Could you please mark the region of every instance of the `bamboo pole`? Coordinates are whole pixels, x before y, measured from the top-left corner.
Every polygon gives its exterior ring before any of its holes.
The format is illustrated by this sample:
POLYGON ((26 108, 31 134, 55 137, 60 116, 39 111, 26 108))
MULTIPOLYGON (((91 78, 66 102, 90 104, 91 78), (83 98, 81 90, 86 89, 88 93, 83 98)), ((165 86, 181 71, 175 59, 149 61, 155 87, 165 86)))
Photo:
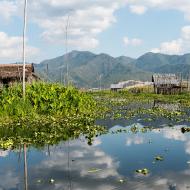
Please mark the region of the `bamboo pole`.
POLYGON ((182 73, 180 73, 181 81, 181 94, 182 92, 182 84, 183 82, 182 73))
POLYGON ((67 85, 66 83, 67 87, 69 84, 69 69, 68 58, 68 54, 67 56, 68 52, 68 31, 69 23, 70 15, 68 14, 66 26, 65 41, 66 39, 65 44, 66 42, 65 46, 66 54, 65 56, 66 60, 66 81, 67 85))
POLYGON ((190 73, 188 73, 188 82, 187 80, 188 87, 187 91, 189 92, 189 87, 190 87, 189 83, 190 79, 190 73))
POLYGON ((24 2, 24 19, 23 34, 23 99, 25 99, 25 89, 26 83, 25 85, 26 73, 26 51, 25 49, 26 45, 26 41, 25 37, 26 39, 26 35, 27 19, 27 5, 28 1, 26 0, 24 2))
POLYGON ((46 68, 47 80, 48 83, 49 81, 49 67, 47 63, 46 68))
POLYGON ((28 174, 27 161, 27 146, 28 145, 24 144, 24 178, 25 186, 25 190, 28 190, 28 174))
POLYGON ((68 55, 68 32, 70 21, 71 14, 73 10, 74 9, 70 9, 68 12, 66 23, 65 32, 65 56, 64 56, 66 64, 66 84, 68 87, 69 83, 69 70, 68 55))

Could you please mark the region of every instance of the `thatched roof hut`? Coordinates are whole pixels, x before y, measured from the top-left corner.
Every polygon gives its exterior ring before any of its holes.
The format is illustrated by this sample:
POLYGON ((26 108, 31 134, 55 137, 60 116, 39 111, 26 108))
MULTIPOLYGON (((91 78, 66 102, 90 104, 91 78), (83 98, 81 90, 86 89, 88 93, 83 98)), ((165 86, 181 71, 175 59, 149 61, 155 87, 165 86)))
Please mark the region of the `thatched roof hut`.
POLYGON ((159 93, 166 94, 172 94, 178 92, 181 88, 181 81, 180 77, 174 74, 154 74, 152 77, 152 81, 154 84, 154 86, 155 92, 159 94, 159 93))
MULTIPOLYGON (((21 64, 0 64, 0 84, 6 85, 10 85, 11 83, 18 82, 22 81, 23 69, 23 65, 21 64)), ((36 76, 34 72, 34 68, 33 64, 26 64, 26 82, 31 82, 40 78, 36 76)))
POLYGON ((180 86, 180 82, 181 82, 180 78, 174 74, 154 74, 152 77, 152 82, 154 82, 154 84, 158 86, 161 85, 171 85, 180 86))

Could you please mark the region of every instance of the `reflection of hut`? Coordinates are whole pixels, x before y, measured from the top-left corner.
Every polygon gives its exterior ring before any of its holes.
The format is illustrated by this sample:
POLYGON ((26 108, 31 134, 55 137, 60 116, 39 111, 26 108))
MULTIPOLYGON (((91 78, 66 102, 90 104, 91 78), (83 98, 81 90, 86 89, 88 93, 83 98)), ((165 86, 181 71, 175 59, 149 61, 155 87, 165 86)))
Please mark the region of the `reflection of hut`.
MULTIPOLYGON (((22 81, 23 69, 23 65, 21 64, 0 64, 0 85, 8 85, 8 86, 16 82, 18 82, 22 81)), ((34 81, 39 80, 39 77, 36 76, 34 72, 34 68, 33 64, 26 64, 26 82, 32 83, 30 82, 34 81)))
POLYGON ((111 84, 110 88, 112 91, 116 91, 120 90, 124 88, 123 84, 119 83, 120 84, 111 84))
POLYGON ((157 101, 154 101, 154 108, 158 108, 163 109, 165 110, 174 112, 175 111, 181 111, 181 107, 180 104, 176 103, 169 103, 157 101))
POLYGON ((152 77, 152 81, 154 84, 154 92, 158 94, 175 94, 181 92, 182 87, 181 85, 182 83, 180 77, 179 77, 174 74, 154 74, 152 77))

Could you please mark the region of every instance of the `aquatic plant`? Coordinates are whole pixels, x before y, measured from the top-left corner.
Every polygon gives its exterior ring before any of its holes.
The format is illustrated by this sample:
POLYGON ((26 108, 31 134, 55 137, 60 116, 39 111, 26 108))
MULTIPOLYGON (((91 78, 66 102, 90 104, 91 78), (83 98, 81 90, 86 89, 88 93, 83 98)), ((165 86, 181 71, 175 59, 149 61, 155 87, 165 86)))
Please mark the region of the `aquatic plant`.
POLYGON ((97 116, 97 108, 96 103, 92 97, 83 92, 82 92, 71 86, 67 87, 67 88, 59 84, 41 83, 35 83, 26 85, 26 96, 24 101, 22 97, 22 88, 20 84, 3 90, 0 96, 0 148, 4 149, 9 148, 13 149, 21 144, 32 145, 36 147, 43 147, 48 144, 51 145, 59 143, 61 141, 65 141, 71 138, 77 138, 81 135, 86 136, 87 142, 88 144, 92 144, 93 138, 101 133, 105 132, 104 127, 96 126, 94 123, 97 116))
POLYGON ((182 127, 181 130, 182 133, 190 132, 190 127, 182 127))
POLYGON ((147 175, 151 172, 146 168, 142 169, 140 169, 136 170, 136 173, 143 174, 143 175, 147 175))
POLYGON ((159 155, 157 156, 156 156, 153 158, 157 161, 163 161, 164 159, 164 157, 159 155))
POLYGON ((21 85, 16 85, 12 87, 3 89, 2 94, 1 92, 0 97, 1 115, 4 116, 6 115, 11 116, 15 115, 18 116, 23 116, 28 115, 31 111, 31 113, 44 114, 57 114, 64 115, 76 113, 76 114, 81 113, 85 113, 87 114, 95 108, 95 101, 88 95, 79 91, 75 87, 70 86, 66 88, 60 84, 42 83, 35 83, 26 85, 26 98, 23 102, 22 95, 22 89, 21 85))

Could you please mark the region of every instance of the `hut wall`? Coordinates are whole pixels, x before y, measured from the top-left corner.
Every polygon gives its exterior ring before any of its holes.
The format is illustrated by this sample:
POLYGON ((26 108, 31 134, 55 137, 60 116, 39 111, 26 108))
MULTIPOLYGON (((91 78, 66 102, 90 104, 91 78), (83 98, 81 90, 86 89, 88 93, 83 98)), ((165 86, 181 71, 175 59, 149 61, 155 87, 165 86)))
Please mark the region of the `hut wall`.
POLYGON ((172 94, 177 94, 181 92, 181 87, 159 87, 155 88, 155 93, 160 94, 169 94, 167 95, 172 94))
POLYGON ((39 79, 37 76, 33 75, 29 75, 26 79, 27 82, 30 83, 35 82, 33 81, 38 81, 39 79))

